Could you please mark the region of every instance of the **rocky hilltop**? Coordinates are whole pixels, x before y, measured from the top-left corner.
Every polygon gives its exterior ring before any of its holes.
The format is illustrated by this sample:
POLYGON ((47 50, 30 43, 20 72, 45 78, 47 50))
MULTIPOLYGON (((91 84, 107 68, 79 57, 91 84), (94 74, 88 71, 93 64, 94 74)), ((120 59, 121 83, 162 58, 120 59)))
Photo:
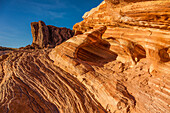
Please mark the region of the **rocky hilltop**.
POLYGON ((60 44, 70 38, 74 35, 74 31, 71 30, 66 28, 61 28, 50 25, 45 26, 47 25, 42 21, 38 21, 40 22, 32 22, 31 25, 31 29, 33 40, 32 45, 30 46, 40 48, 52 47, 51 48, 55 47, 55 46, 60 44))
MULTIPOLYGON (((44 113, 95 113, 170 113, 170 26, 170 0, 104 0, 98 7, 94 8, 83 16, 84 20, 74 25, 75 35, 66 41, 52 49, 28 50, 22 50, 14 51, 5 56, 3 56, 0 61, 0 111, 3 113, 35 113, 33 112, 44 113)), ((37 31, 35 26, 44 25, 41 21, 38 23, 33 23, 32 29, 34 40, 33 42, 44 47, 51 43, 48 38, 41 38, 41 42, 38 37, 50 37, 54 33, 48 32, 48 27, 43 27, 39 29, 41 35, 37 35, 37 31), (40 31, 47 31, 43 33, 40 31)))

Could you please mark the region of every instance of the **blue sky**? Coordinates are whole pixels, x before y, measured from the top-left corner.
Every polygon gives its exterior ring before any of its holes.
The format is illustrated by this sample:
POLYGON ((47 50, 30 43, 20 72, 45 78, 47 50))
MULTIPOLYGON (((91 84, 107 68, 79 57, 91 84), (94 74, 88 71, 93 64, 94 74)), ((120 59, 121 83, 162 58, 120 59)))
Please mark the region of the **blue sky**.
POLYGON ((72 29, 72 28, 74 24, 83 20, 82 17, 84 13, 95 7, 99 5, 103 0, 0 0, 0 46, 11 47, 12 47, 16 48, 25 46, 32 43, 32 37, 30 25, 31 22, 35 22, 40 20, 44 21, 47 25, 53 25, 59 27, 66 27, 72 29))

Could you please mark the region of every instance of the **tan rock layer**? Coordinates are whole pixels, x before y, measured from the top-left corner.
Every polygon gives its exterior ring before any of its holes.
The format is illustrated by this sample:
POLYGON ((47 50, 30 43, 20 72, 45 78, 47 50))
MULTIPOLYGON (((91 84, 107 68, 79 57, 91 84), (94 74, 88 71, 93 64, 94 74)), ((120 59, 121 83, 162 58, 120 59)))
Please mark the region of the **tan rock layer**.
POLYGON ((105 110, 98 102, 93 95, 83 84, 70 74, 59 68, 54 65, 52 60, 49 59, 48 54, 49 50, 38 50, 36 51, 21 51, 10 53, 7 58, 0 62, 0 78, 1 76, 0 83, 0 112, 3 113, 7 112, 10 113, 24 113, 28 112, 31 113, 36 112, 51 113, 70 113, 68 112, 77 113, 101 112, 105 112, 105 110))
POLYGON ((88 12, 83 16, 84 20, 82 22, 78 23, 73 26, 73 29, 77 31, 82 31, 84 32, 89 30, 98 25, 115 25, 115 24, 119 26, 119 24, 123 24, 127 25, 144 27, 155 28, 169 30, 170 19, 169 18, 170 11, 169 4, 170 6, 169 0, 140 0, 136 1, 122 0, 105 0, 105 1, 101 3, 98 7, 88 12), (117 1, 118 1, 117 4, 115 4, 113 3, 117 1))
MULTIPOLYGON (((65 71, 70 73, 85 85, 94 96, 99 103, 109 112, 130 112, 134 113, 157 112, 165 113, 169 111, 169 101, 168 103, 170 87, 169 86, 170 81, 169 80, 169 73, 161 71, 153 73, 149 73, 150 63, 146 57, 142 45, 136 45, 134 50, 138 56, 138 54, 144 56, 132 68, 130 63, 128 63, 129 59, 126 58, 124 63, 120 62, 122 59, 120 58, 116 60, 114 59, 106 63, 101 61, 105 61, 104 59, 100 59, 100 63, 95 61, 98 61, 98 56, 102 56, 106 58, 111 54, 107 53, 106 49, 101 49, 103 43, 99 43, 97 47, 95 43, 88 43, 90 45, 84 45, 88 40, 97 42, 105 39, 98 38, 93 36, 101 36, 101 30, 103 27, 98 29, 90 31, 81 35, 75 36, 67 41, 61 45, 57 46, 50 54, 50 59, 54 60, 54 64, 61 67, 65 71), (81 47, 87 50, 85 51, 80 51, 81 47), (83 58, 76 55, 78 54, 83 55, 83 58), (95 58, 91 53, 96 54, 95 58), (95 35, 96 32, 99 35, 95 35), (97 49, 94 52, 93 49, 97 49)), ((105 47, 114 52, 113 57, 116 52, 118 55, 118 57, 124 56, 128 56, 131 54, 126 54, 125 49, 121 50, 121 48, 118 41, 122 42, 116 38, 115 43, 112 44, 111 41, 107 41, 112 45, 105 47), (115 47, 117 43, 118 47, 115 47)), ((124 41, 124 46, 128 49, 126 43, 130 43, 127 38, 127 41, 124 41)), ((163 69, 169 69, 164 64, 163 69)), ((102 37, 104 37, 107 33, 107 29, 102 37)))
POLYGON ((125 112, 144 113, 149 112, 153 113, 158 112, 165 113, 170 111, 169 104, 169 93, 170 89, 169 85, 170 81, 169 77, 170 69, 170 47, 169 14, 170 11, 169 6, 169 0, 134 0, 136 1, 128 0, 105 0, 97 7, 88 12, 83 16, 84 20, 82 22, 75 24, 73 28, 75 31, 80 33, 54 49, 50 54, 50 58, 54 61, 55 65, 60 66, 62 69, 76 77, 91 91, 102 106, 109 112, 125 112), (104 60, 110 58, 110 56, 116 57, 106 62, 104 60), (104 28, 108 28, 103 30, 104 32, 100 31, 104 28))
POLYGON ((126 53, 120 53, 118 57, 119 60, 125 62, 129 55, 128 61, 131 61, 133 65, 138 62, 142 58, 147 58, 149 63, 151 61, 150 70, 151 73, 154 70, 161 70, 165 72, 169 73, 169 65, 170 57, 168 51, 170 47, 170 34, 169 30, 170 22, 169 17, 170 7, 169 9, 170 4, 169 0, 140 0, 136 1, 124 0, 106 0, 101 3, 98 7, 93 9, 85 14, 83 21, 74 25, 73 29, 78 32, 79 31, 84 32, 89 31, 96 28, 100 26, 107 26, 107 29, 102 38, 107 40, 111 44, 111 48, 115 49, 115 52, 120 52, 116 48, 120 46, 126 53), (126 56, 122 54, 129 54, 126 56), (160 67, 156 66, 160 65, 160 67))

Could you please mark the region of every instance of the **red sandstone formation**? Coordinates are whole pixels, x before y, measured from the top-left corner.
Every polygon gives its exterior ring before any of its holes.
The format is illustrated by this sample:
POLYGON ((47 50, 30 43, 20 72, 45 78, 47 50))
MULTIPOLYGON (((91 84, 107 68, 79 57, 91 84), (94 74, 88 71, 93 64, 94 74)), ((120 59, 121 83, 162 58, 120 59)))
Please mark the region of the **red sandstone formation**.
MULTIPOLYGON (((53 49, 29 50, 18 50, 2 56, 0 58, 0 111, 3 113, 26 113, 42 112, 49 113, 53 112, 56 113, 138 113, 170 113, 170 28, 170 0, 104 0, 98 7, 93 9, 89 12, 85 13, 83 21, 74 25, 73 29, 75 30, 76 35, 53 49)), ((53 31, 60 32, 51 26, 48 32, 49 26, 45 27, 39 28, 41 36, 41 41, 36 43, 44 47, 48 44, 51 43, 48 36, 52 37, 56 35, 53 31), (44 30, 49 33, 45 34, 44 30)), ((36 30, 32 30, 35 41, 38 34, 36 30)))
POLYGON ((33 38, 32 46, 38 45, 40 47, 38 48, 51 47, 55 47, 55 46, 60 44, 68 39, 74 35, 74 32, 72 30, 65 28, 60 28, 50 25, 46 26, 44 22, 40 21, 38 22, 32 22, 31 25, 31 30, 33 38))

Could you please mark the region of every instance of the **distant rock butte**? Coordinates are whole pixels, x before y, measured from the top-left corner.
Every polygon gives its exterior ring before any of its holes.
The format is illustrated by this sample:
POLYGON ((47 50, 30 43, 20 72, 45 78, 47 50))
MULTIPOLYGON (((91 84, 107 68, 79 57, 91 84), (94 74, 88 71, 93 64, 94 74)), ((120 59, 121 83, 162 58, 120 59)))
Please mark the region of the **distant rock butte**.
POLYGON ((55 47, 55 46, 60 44, 70 38, 74 35, 74 32, 72 30, 65 28, 61 28, 50 25, 47 25, 47 27, 43 21, 38 21, 40 22, 32 22, 31 25, 31 30, 33 38, 32 46, 38 45, 40 49, 41 48, 50 47, 55 47))
POLYGON ((17 50, 1 56, 0 59, 0 111, 3 113, 35 113, 33 112, 41 113, 169 113, 170 109, 169 95, 170 89, 170 6, 170 0, 105 0, 97 7, 88 12, 83 16, 84 20, 74 25, 73 30, 76 32, 74 36, 61 44, 60 43, 64 40, 63 36, 68 36, 68 30, 63 31, 65 35, 61 35, 60 29, 52 26, 47 26, 42 22, 32 23, 33 44, 45 49, 27 50, 17 50), (46 48, 49 44, 56 47, 52 49, 46 48), (55 39, 50 38, 55 36, 62 40, 55 39), (51 42, 58 42, 56 45, 51 42))

